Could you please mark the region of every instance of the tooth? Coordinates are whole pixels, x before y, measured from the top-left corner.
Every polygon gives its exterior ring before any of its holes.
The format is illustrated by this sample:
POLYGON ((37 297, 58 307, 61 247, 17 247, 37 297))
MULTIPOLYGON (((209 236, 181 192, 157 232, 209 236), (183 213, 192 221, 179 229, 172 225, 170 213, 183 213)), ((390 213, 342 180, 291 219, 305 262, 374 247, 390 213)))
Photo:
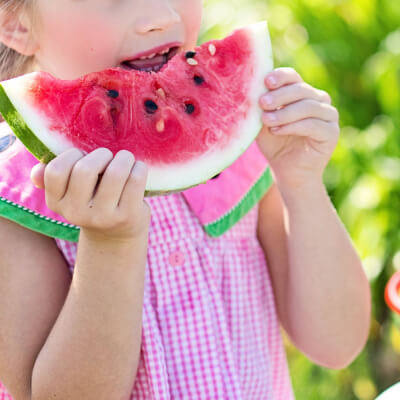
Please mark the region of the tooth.
POLYGON ((153 57, 155 55, 146 55, 148 56, 143 56, 138 59, 143 60, 148 59, 153 57))

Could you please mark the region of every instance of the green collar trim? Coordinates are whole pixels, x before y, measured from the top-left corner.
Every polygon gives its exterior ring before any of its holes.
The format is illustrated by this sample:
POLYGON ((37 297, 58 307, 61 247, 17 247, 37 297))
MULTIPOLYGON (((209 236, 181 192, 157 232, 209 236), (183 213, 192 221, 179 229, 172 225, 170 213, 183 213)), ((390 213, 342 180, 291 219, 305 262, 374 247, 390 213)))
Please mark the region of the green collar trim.
MULTIPOLYGON (((15 222, 29 229, 51 237, 74 242, 78 242, 80 230, 77 226, 53 219, 40 214, 0 196, 0 216, 15 222)), ((246 213, 250 211, 266 192, 273 183, 271 173, 268 167, 262 175, 236 206, 217 220, 204 226, 206 233, 213 237, 221 236, 240 220, 246 213)))
POLYGON ((0 216, 13 221, 29 229, 51 237, 74 242, 78 241, 80 229, 77 226, 59 221, 53 219, 42 215, 6 199, 0 196, 0 216))
POLYGON ((271 173, 270 168, 267 168, 262 175, 234 208, 233 208, 217 220, 204 226, 205 231, 212 237, 216 237, 220 236, 230 229, 234 225, 248 212, 254 207, 271 186, 273 182, 273 179, 271 173))

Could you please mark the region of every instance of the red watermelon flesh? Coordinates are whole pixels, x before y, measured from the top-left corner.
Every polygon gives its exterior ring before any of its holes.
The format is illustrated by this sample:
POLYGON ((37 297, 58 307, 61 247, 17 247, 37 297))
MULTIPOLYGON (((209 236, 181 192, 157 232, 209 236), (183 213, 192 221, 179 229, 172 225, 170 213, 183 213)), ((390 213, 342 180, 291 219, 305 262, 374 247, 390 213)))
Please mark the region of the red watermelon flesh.
MULTIPOLYGON (((35 136, 55 155, 73 145, 88 153, 98 147, 108 147, 114 154, 123 149, 130 150, 138 160, 146 162, 149 167, 149 181, 148 190, 161 191, 179 190, 206 181, 232 163, 253 141, 261 126, 258 98, 265 90, 262 79, 272 68, 270 45, 266 24, 257 24, 250 27, 238 30, 223 40, 208 42, 191 52, 177 54, 158 72, 148 72, 115 68, 93 73, 72 81, 59 80, 44 72, 30 74, 2 83, 2 87, 13 105, 35 136), (178 170, 189 176, 175 178, 178 170), (167 180, 177 181, 166 185, 167 180), (16 86, 20 78, 20 87, 16 86)), ((42 159, 21 137, 19 130, 13 130, 36 156, 42 159)), ((0 110, 7 121, 7 113, 0 100, 0 110)))

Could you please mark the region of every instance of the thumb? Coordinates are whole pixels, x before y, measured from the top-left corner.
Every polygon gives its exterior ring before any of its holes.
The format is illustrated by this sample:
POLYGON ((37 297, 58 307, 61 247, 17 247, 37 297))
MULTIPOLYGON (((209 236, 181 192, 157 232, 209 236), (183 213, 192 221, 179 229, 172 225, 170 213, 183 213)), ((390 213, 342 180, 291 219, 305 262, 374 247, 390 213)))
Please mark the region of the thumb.
POLYGON ((30 176, 31 180, 36 187, 42 189, 44 189, 44 173, 46 165, 41 163, 40 163, 38 164, 37 164, 32 168, 30 176))

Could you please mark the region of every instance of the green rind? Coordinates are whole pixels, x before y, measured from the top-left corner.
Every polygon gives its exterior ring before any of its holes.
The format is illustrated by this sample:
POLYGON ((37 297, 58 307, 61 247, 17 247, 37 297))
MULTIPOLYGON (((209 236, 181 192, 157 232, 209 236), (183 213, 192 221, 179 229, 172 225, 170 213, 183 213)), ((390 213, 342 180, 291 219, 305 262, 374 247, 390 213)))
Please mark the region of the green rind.
POLYGON ((250 190, 246 194, 241 201, 237 203, 235 207, 217 220, 204 226, 205 231, 212 237, 218 237, 222 235, 238 222, 245 214, 251 210, 267 191, 273 183, 273 179, 271 173, 270 168, 267 168, 259 179, 254 184, 250 190))
POLYGON ((56 157, 47 146, 44 145, 31 130, 10 100, 3 86, 0 83, 0 112, 12 130, 15 134, 25 146, 37 159, 43 163, 47 163, 56 157))
POLYGON ((0 196, 0 216, 17 223, 29 229, 51 237, 65 240, 73 242, 78 242, 80 229, 76 226, 67 224, 41 215, 27 208, 12 202, 0 196))

